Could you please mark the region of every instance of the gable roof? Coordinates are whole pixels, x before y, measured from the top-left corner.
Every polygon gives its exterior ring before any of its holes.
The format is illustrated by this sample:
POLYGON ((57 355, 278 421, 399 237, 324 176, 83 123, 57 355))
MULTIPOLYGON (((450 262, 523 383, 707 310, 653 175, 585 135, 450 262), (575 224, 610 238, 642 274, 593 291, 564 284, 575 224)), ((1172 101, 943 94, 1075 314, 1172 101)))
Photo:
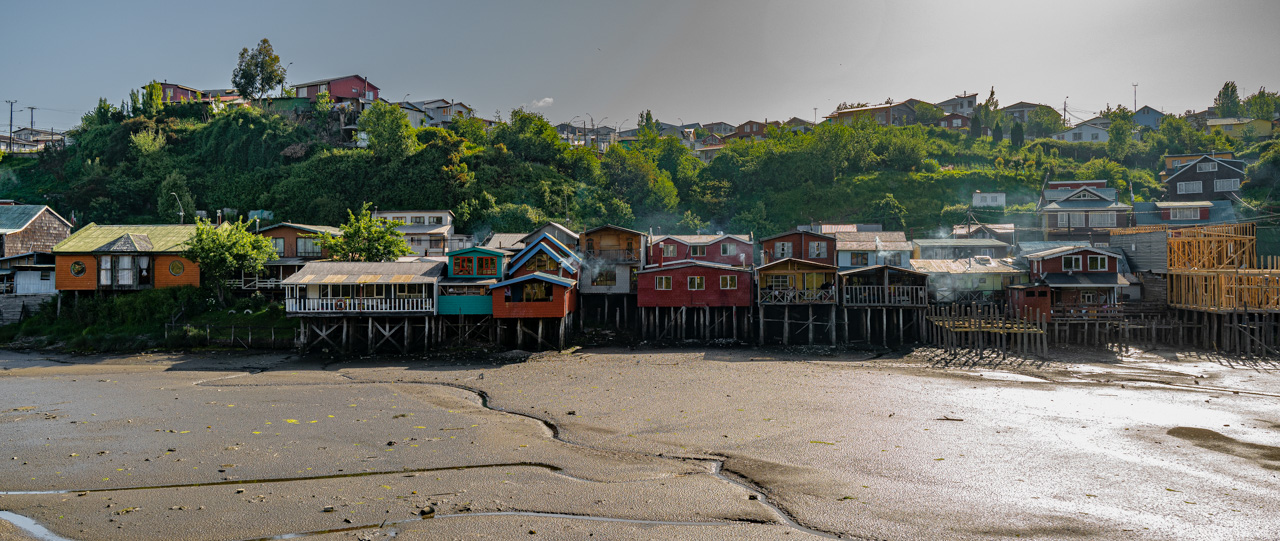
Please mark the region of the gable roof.
POLYGON ((579 237, 596 232, 597 231, 607 229, 611 229, 639 235, 644 235, 643 232, 630 229, 610 224, 605 225, 599 226, 585 231, 579 235, 579 237))
POLYGON ((495 283, 489 286, 490 289, 511 285, 535 279, 571 288, 577 283, 576 280, 552 275, 541 272, 535 272, 529 274, 495 283))
POLYGON ((281 282, 290 285, 313 284, 419 284, 434 283, 442 272, 444 264, 438 261, 386 262, 354 262, 315 261, 306 263, 301 269, 281 282))
POLYGON ((981 230, 986 230, 994 234, 1003 234, 1012 233, 1016 230, 1016 225, 1011 223, 1007 224, 978 224, 959 224, 953 226, 953 235, 960 234, 972 234, 976 231, 981 230))
POLYGON ((522 249, 525 245, 522 239, 529 235, 525 233, 492 233, 488 240, 482 245, 487 248, 514 249, 522 249))
POLYGON ((563 233, 572 238, 578 238, 579 234, 569 229, 563 225, 553 221, 546 224, 538 228, 520 240, 526 244, 532 244, 529 238, 542 234, 546 234, 543 230, 549 227, 558 230, 563 233))
POLYGON ((1092 252, 1099 255, 1103 255, 1111 257, 1120 257, 1115 253, 1096 248, 1090 247, 1076 247, 1068 246, 1064 247, 1053 248, 1039 252, 1024 255, 1027 260, 1043 260, 1043 259, 1069 255, 1079 252, 1084 251, 1092 252))
POLYGON ((1196 165, 1203 161, 1208 160, 1218 163, 1231 169, 1243 175, 1243 161, 1239 160, 1231 160, 1216 158, 1209 155, 1203 155, 1201 157, 1181 165, 1177 171, 1163 180, 1167 183, 1184 172, 1192 169, 1191 165, 1196 165))
POLYGON ((897 231, 838 231, 833 234, 837 240, 836 251, 910 251, 912 247, 911 243, 906 240, 905 232, 897 231))
POLYGON ((149 244, 149 248, 143 251, 162 253, 176 253, 185 249, 185 244, 196 232, 196 225, 101 225, 91 223, 54 246, 52 253, 92 253, 109 246, 123 247, 125 243, 131 243, 139 247, 142 243, 149 244), (121 240, 126 236, 130 236, 129 240, 121 240), (121 244, 113 244, 118 240, 121 244))
POLYGON ((541 252, 545 253, 558 263, 561 267, 576 275, 578 270, 572 265, 577 256, 571 253, 567 256, 557 253, 546 245, 541 242, 529 245, 516 256, 511 262, 508 269, 516 269, 536 253, 541 252))
POLYGON ((1015 267, 1004 259, 971 257, 970 258, 948 259, 914 259, 910 260, 912 267, 924 274, 1020 274, 1026 271, 1015 267))
POLYGON ((1135 114, 1140 113, 1145 110, 1149 110, 1159 115, 1164 116, 1165 114, 1159 111, 1148 105, 1144 105, 1144 106, 1135 111, 1135 114))
POLYGON ((716 243, 723 239, 733 239, 748 244, 752 243, 749 236, 734 234, 721 234, 719 235, 669 235, 661 236, 653 240, 653 244, 657 244, 665 240, 673 240, 688 245, 708 245, 716 243))
POLYGON ((1041 206, 1039 210, 1078 209, 1104 209, 1108 208, 1123 209, 1130 208, 1130 205, 1122 203, 1116 200, 1116 188, 1094 188, 1085 186, 1075 189, 1065 189, 1045 190, 1043 197, 1048 203, 1041 206), (1071 198, 1084 191, 1092 193, 1101 199, 1087 199, 1079 200, 1071 198))
POLYGON ((764 271, 774 266, 780 265, 784 263, 792 262, 801 265, 813 267, 824 270, 836 270, 839 268, 834 265, 830 265, 797 258, 785 258, 757 267, 757 271, 764 271))
POLYGON ((257 233, 261 234, 274 229, 283 227, 296 229, 314 234, 324 233, 328 233, 335 236, 342 236, 342 231, 339 227, 318 225, 313 225, 299 224, 288 222, 281 222, 258 230, 257 233))
POLYGON ((760 238, 759 241, 763 242, 769 240, 795 234, 809 235, 823 238, 831 240, 837 240, 837 237, 827 234, 817 232, 795 229, 793 229, 767 237, 760 238))
POLYGON ((886 268, 893 271, 924 276, 928 274, 920 270, 890 265, 879 264, 868 266, 843 270, 838 272, 839 275, 844 276, 855 274, 868 273, 875 270, 886 268))
POLYGON ((988 248, 1009 247, 1012 245, 996 239, 980 239, 967 238, 965 239, 916 239, 913 241, 917 246, 934 248, 937 247, 979 247, 988 248))
MULTIPOLYGON (((545 239, 551 243, 557 249, 564 252, 560 255, 574 260, 581 261, 581 257, 553 236, 546 232, 542 232, 533 237, 532 241, 527 241, 525 246, 520 253, 517 254, 517 257, 522 257, 523 251, 528 250, 542 243, 540 241, 545 239)), ((525 237, 527 240, 529 237, 525 237)))
POLYGON ((368 79, 357 74, 353 74, 351 75, 347 75, 323 79, 297 84, 291 85, 290 88, 297 88, 323 84, 342 79, 354 77, 360 79, 370 86, 376 89, 380 89, 368 81, 368 79))
POLYGON ((55 217, 70 227, 72 224, 45 205, 5 205, 0 207, 0 234, 7 234, 23 230, 46 209, 55 217))
POLYGON ((470 252, 481 252, 500 257, 510 255, 509 251, 489 247, 477 246, 464 248, 448 251, 444 256, 449 257, 470 252))

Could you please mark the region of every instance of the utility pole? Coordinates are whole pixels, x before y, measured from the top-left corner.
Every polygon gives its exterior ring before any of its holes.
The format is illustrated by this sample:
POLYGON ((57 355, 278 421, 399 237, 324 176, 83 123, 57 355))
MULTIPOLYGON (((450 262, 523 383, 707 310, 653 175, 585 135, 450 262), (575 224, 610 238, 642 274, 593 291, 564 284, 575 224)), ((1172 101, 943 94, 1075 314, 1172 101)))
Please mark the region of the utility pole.
POLYGON ((33 106, 29 106, 25 108, 28 109, 31 115, 30 126, 33 131, 35 130, 34 117, 34 112, 37 108, 33 106))
POLYGON ((13 144, 12 140, 13 132, 13 107, 17 100, 5 100, 9 105, 10 109, 9 130, 8 151, 11 152, 13 151, 13 144))
POLYGON ((1068 114, 1067 107, 1067 99, 1069 99, 1069 96, 1064 97, 1063 113, 1062 117, 1065 124, 1069 126, 1068 114))
POLYGON ((1136 107, 1137 102, 1136 100, 1138 83, 1132 83, 1132 84, 1134 91, 1134 108, 1133 110, 1136 114, 1137 110, 1137 105, 1136 107))

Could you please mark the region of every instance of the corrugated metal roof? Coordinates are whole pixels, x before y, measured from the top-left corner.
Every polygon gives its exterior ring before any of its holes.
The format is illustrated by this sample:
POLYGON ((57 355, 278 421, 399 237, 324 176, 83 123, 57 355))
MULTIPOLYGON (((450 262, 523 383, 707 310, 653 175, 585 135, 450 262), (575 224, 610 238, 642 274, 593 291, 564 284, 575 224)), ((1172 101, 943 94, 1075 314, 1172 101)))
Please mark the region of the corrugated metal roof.
POLYGON ((1228 200, 1209 201, 1209 216, 1207 220, 1196 219, 1182 220, 1164 219, 1161 205, 1169 205, 1164 208, 1203 208, 1204 202, 1194 202, 1194 206, 1151 202, 1140 202, 1135 204, 1134 211, 1136 221, 1138 226, 1163 224, 1174 225, 1211 225, 1233 223, 1238 221, 1232 202, 1228 200))
POLYGON ((432 283, 436 281, 444 268, 444 264, 435 261, 425 262, 350 262, 317 261, 308 263, 299 271, 283 281, 284 285, 296 285, 312 283, 349 284, 432 283))
POLYGON ((983 247, 988 248, 1011 247, 1008 243, 995 239, 917 239, 912 242, 921 247, 983 247))
POLYGON ((908 251, 912 250, 912 244, 906 240, 905 233, 900 231, 838 231, 833 233, 837 240, 837 251, 908 251))
POLYGON ((1120 235, 1112 234, 1109 241, 1112 248, 1118 248, 1122 250, 1134 271, 1143 272, 1168 273, 1167 243, 1168 231, 1154 231, 1142 233, 1124 234, 1120 235))
POLYGON ((99 225, 91 223, 62 241, 52 249, 52 253, 91 253, 127 235, 144 235, 151 246, 148 252, 180 252, 185 248, 184 244, 195 234, 196 225, 99 225))
POLYGON ((1010 260, 1002 260, 991 258, 963 258, 959 259, 910 259, 911 266, 918 271, 930 274, 1020 274, 1026 271, 1013 267, 1010 260))
POLYGON ((529 233, 493 233, 489 239, 482 245, 487 248, 519 249, 524 247, 522 240, 529 233))
POLYGON ((287 222, 282 222, 261 229, 256 232, 260 233, 264 233, 276 228, 287 227, 295 228, 304 231, 315 234, 322 233, 328 233, 335 236, 341 236, 342 232, 339 227, 319 225, 315 225, 299 224, 287 222))

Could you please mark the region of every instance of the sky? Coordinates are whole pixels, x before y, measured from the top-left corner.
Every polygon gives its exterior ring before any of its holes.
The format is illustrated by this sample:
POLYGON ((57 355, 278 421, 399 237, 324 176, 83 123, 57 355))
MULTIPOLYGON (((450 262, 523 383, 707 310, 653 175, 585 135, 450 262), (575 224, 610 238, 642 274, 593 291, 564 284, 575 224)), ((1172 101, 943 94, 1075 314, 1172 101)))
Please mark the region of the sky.
MULTIPOLYGON (((1280 91, 1276 54, 1280 49, 1280 3, 1274 0, 1044 1, 763 1, 759 0, 529 1, 468 0, 461 2, 390 1, 48 2, 0 0, 0 34, 8 45, 0 58, 0 100, 14 100, 14 125, 29 125, 32 106, 37 127, 68 129, 103 96, 115 104, 154 78, 201 89, 228 87, 239 51, 267 37, 288 69, 288 83, 354 74, 366 75, 390 101, 443 98, 465 102, 486 118, 521 107, 541 113, 550 121, 633 127, 638 113, 648 108, 658 120, 675 123, 808 119, 828 115, 840 102, 941 101, 963 92, 995 92, 1002 105, 1025 101, 1067 108, 1076 122, 1113 103, 1133 107, 1135 82, 1138 102, 1172 114, 1207 108, 1225 81, 1234 80, 1244 97, 1263 86, 1280 91)), ((0 108, 0 130, 8 128, 8 118, 0 108)))

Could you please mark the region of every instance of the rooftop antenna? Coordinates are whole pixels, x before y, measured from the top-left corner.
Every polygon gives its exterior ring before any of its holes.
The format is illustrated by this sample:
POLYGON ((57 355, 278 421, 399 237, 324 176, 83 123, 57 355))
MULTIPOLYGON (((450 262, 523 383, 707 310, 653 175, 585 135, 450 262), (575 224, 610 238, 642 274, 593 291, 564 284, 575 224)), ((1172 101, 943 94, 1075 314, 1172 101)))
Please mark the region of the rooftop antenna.
POLYGON ((184 219, 185 213, 181 201, 176 192, 171 192, 171 195, 173 195, 179 206, 180 225, 184 223, 184 219))

